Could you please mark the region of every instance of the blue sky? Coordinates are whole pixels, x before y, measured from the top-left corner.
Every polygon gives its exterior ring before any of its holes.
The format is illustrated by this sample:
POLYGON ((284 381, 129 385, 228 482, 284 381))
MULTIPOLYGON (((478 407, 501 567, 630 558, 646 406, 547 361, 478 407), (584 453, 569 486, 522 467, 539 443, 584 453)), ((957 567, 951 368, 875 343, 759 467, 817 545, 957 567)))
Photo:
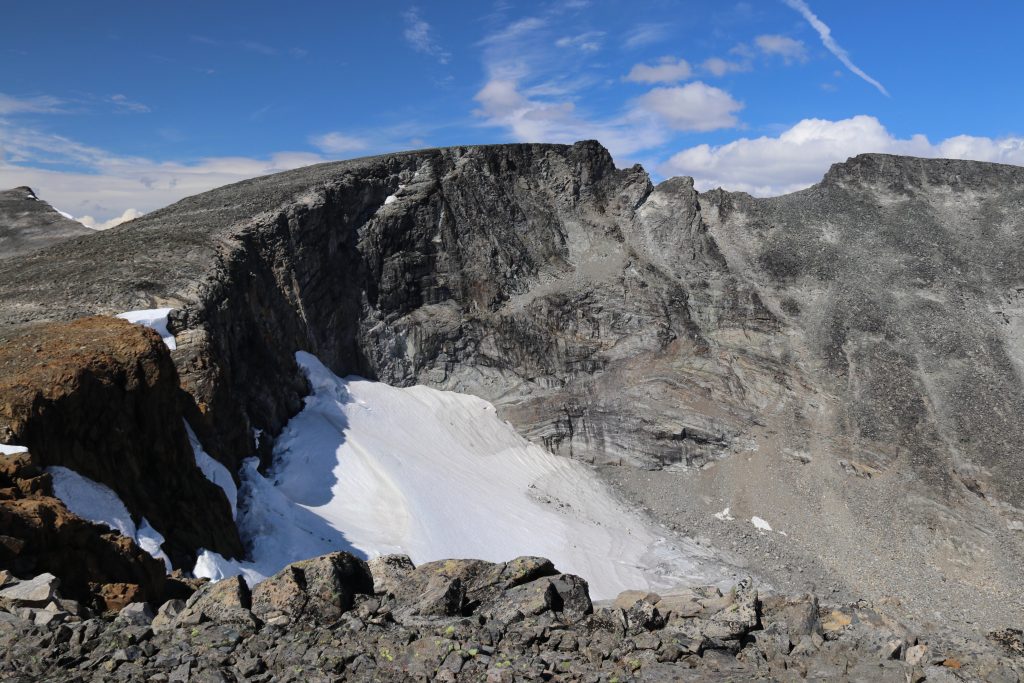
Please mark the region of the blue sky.
POLYGON ((769 195, 803 187, 817 181, 831 163, 865 151, 960 157, 1024 164, 1024 89, 1020 86, 1024 57, 1019 36, 1024 4, 1013 0, 972 3, 914 0, 750 0, 745 2, 558 0, 550 2, 269 2, 37 2, 7 4, 0 30, 0 186, 31 185, 46 199, 89 224, 107 224, 157 208, 189 194, 242 178, 321 161, 417 147, 517 141, 564 142, 596 137, 610 148, 620 166, 640 162, 657 178, 693 174, 702 190, 719 185, 769 195))

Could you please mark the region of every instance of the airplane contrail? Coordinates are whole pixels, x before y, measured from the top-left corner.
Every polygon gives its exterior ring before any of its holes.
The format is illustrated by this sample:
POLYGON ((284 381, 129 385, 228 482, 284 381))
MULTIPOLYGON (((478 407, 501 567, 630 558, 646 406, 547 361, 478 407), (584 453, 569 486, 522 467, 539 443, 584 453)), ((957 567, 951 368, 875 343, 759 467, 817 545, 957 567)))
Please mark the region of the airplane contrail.
POLYGON ((821 20, 809 7, 804 0, 782 0, 791 8, 798 11, 818 33, 824 46, 835 56, 852 72, 876 88, 885 96, 890 96, 885 87, 853 63, 848 54, 835 40, 832 36, 830 27, 821 20))

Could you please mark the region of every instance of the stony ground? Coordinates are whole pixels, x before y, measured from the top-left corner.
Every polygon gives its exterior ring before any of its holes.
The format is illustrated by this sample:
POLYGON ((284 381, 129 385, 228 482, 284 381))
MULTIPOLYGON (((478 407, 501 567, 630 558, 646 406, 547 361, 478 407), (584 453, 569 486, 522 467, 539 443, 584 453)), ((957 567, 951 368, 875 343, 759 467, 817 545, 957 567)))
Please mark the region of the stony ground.
POLYGON ((974 641, 947 639, 913 629, 890 618, 884 606, 822 604, 813 594, 795 598, 761 596, 749 579, 724 594, 714 588, 698 588, 667 596, 638 592, 624 592, 612 604, 593 606, 584 579, 560 573, 546 559, 525 557, 498 564, 472 560, 439 561, 415 567, 405 556, 390 556, 367 563, 343 552, 294 564, 251 590, 238 577, 200 587, 187 601, 171 600, 156 608, 145 603, 132 603, 115 615, 92 616, 76 602, 60 598, 58 581, 50 574, 21 581, 0 573, 0 679, 14 681, 495 681, 730 681, 755 679, 841 681, 1019 681, 1024 674, 1024 642, 1020 631, 1000 631, 974 641))

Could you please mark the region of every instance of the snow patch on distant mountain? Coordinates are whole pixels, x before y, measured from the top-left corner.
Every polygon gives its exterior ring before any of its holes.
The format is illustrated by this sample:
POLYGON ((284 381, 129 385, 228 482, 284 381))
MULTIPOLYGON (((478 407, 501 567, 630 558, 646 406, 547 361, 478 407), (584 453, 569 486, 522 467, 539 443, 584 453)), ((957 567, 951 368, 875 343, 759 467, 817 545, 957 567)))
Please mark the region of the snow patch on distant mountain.
POLYGON ((230 562, 209 551, 202 552, 194 573, 216 579, 242 572, 251 583, 277 571, 288 563, 334 550, 348 550, 364 557, 400 552, 409 554, 416 563, 446 558, 473 558, 502 562, 522 554, 548 556, 560 570, 585 576, 595 599, 608 598, 627 588, 662 590, 694 583, 726 583, 732 578, 709 550, 689 541, 669 540, 644 518, 620 502, 585 464, 553 455, 520 436, 509 424, 499 419, 493 406, 480 398, 418 386, 402 389, 353 377, 340 379, 310 354, 299 352, 296 357, 314 388, 302 411, 291 420, 276 442, 272 469, 266 478, 259 474, 255 458, 243 464, 238 524, 252 555, 250 562, 230 562))

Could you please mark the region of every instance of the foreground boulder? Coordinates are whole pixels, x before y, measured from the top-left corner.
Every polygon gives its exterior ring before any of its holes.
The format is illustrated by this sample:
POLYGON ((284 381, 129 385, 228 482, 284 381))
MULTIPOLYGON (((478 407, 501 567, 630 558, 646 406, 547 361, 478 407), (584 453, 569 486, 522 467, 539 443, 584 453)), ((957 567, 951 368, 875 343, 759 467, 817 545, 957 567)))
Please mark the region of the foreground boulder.
POLYGON ((374 594, 374 581, 367 564, 349 553, 337 552, 290 565, 274 576, 258 584, 252 591, 252 612, 263 620, 284 616, 294 620, 307 616, 318 623, 331 623, 352 607, 357 595, 374 594))
MULTIPOLYGON (((505 564, 451 559, 415 567, 406 556, 390 556, 367 563, 346 553, 335 553, 289 566, 251 591, 238 576, 201 587, 187 602, 167 601, 153 617, 152 605, 130 604, 115 618, 82 619, 70 616, 0 610, 0 678, 5 680, 276 681, 625 681, 833 680, 866 681, 1021 681, 1020 632, 1011 628, 971 642, 917 632, 867 604, 822 606, 813 594, 799 597, 761 596, 749 579, 724 592, 715 587, 697 587, 668 594, 632 591, 594 609, 582 578, 560 573, 544 558, 519 558, 505 564)), ((55 588, 50 576, 27 581, 21 592, 35 599, 55 588)))

